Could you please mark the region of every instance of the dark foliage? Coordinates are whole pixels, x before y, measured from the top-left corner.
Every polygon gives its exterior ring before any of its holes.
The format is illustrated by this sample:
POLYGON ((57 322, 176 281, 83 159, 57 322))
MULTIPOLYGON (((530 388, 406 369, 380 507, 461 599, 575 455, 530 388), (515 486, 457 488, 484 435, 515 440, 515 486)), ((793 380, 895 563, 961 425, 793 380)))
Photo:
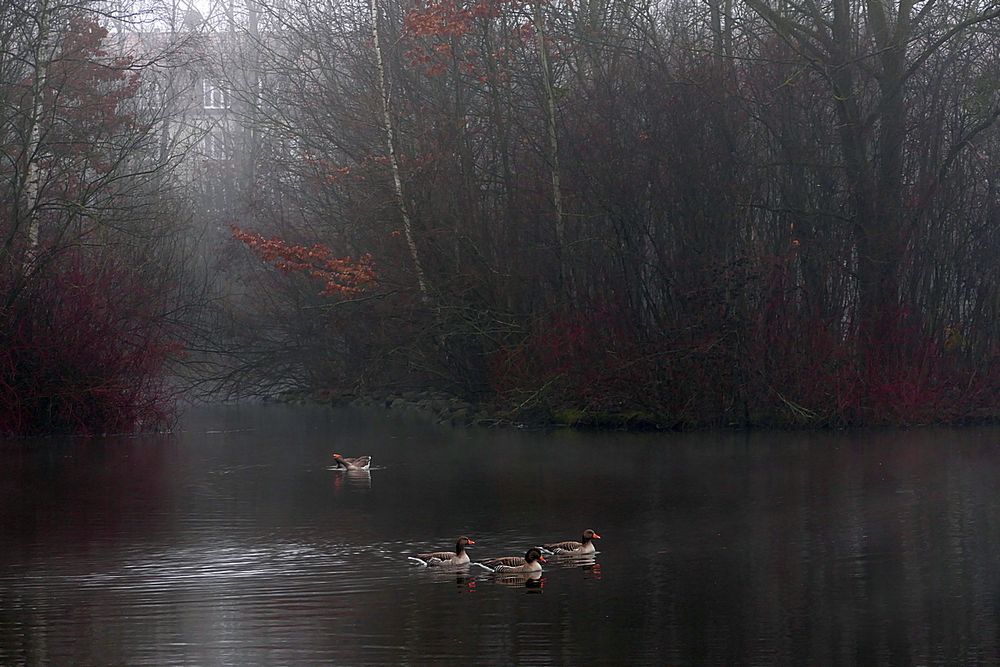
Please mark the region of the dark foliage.
MULTIPOLYGON (((170 421, 175 399, 164 381, 165 363, 177 350, 161 318, 162 299, 145 287, 143 275, 111 262, 89 261, 77 255, 62 258, 43 281, 23 291, 0 317, 0 433, 22 435, 55 433, 90 434, 129 432, 163 427, 170 421)), ((10 284, 0 284, 0 294, 10 294, 10 284)))

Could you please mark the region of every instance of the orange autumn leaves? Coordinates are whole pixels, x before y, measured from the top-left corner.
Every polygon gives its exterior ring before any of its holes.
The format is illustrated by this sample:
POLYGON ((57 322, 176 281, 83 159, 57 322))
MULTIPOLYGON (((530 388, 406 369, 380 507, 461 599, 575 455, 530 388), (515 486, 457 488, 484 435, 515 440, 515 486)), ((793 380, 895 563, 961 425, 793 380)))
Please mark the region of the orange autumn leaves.
POLYGON ((442 37, 462 37, 472 30, 474 18, 493 18, 499 15, 502 1, 479 0, 470 6, 462 6, 457 0, 431 0, 425 4, 420 2, 404 16, 404 30, 413 37, 437 36, 442 37))
MULTIPOLYGON (((483 57, 495 61, 493 68, 504 65, 509 55, 504 48, 492 53, 482 53, 470 45, 460 44, 464 38, 476 31, 477 23, 482 25, 499 17, 507 11, 513 20, 523 19, 527 21, 517 30, 522 39, 530 36, 532 28, 523 11, 534 0, 418 0, 415 6, 407 12, 404 18, 404 35, 413 46, 404 55, 411 65, 431 77, 443 74, 453 59, 458 72, 467 76, 474 76, 484 83, 488 78, 482 62, 483 57)), ((506 78, 497 72, 497 77, 506 78)))
POLYGON ((292 245, 277 237, 267 239, 258 234, 246 231, 232 224, 231 229, 233 237, 245 244, 261 259, 286 273, 301 272, 321 281, 324 286, 321 293, 326 296, 351 296, 362 292, 377 281, 371 254, 365 254, 357 259, 350 257, 335 257, 330 249, 320 243, 310 246, 292 245))

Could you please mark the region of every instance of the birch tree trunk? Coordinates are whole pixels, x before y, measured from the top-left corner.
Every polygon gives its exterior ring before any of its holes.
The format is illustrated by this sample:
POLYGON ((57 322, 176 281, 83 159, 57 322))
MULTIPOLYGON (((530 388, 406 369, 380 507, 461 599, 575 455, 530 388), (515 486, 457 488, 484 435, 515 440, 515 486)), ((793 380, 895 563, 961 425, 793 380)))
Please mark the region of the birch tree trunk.
POLYGON ((34 73, 32 89, 32 108, 30 120, 29 139, 26 155, 25 180, 25 212, 27 220, 27 247, 29 256, 33 255, 38 246, 39 226, 37 211, 40 199, 42 172, 40 161, 41 129, 45 88, 49 63, 49 41, 50 21, 48 0, 38 0, 38 22, 39 30, 34 57, 34 73))
POLYGON ((377 0, 371 0, 372 35, 375 52, 382 108, 387 150, 393 178, 396 197, 403 223, 405 237, 413 261, 419 289, 423 300, 428 302, 429 296, 425 275, 414 238, 411 220, 404 195, 396 151, 395 130, 392 118, 392 110, 391 89, 387 79, 379 31, 380 13, 377 0))

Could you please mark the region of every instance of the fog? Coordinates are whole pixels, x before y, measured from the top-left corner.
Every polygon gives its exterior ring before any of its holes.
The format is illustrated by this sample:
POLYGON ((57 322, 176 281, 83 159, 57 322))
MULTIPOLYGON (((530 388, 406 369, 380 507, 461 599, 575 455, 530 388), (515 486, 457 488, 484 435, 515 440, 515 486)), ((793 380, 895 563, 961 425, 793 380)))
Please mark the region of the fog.
POLYGON ((3 216, 0 220, 0 370, 0 432, 86 432, 153 427, 175 414, 176 399, 298 393, 333 401, 431 391, 485 407, 496 420, 656 426, 906 424, 994 418, 998 388, 998 158, 1000 6, 995 2, 786 3, 713 1, 403 2, 122 3, 0 0, 3 216))

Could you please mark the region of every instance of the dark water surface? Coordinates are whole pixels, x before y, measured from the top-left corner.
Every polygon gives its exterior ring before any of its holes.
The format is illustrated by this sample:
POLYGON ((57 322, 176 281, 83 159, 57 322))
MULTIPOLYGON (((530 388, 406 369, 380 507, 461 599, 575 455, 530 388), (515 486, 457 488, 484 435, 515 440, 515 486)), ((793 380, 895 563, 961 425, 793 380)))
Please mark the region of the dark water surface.
POLYGON ((1000 664, 1000 429, 945 429, 856 433, 646 434, 455 430, 377 412, 339 412, 317 407, 247 407, 194 409, 173 436, 0 443, 0 664, 518 664, 763 664, 1000 664), (604 535, 594 563, 549 561, 541 581, 497 581, 483 574, 439 573, 409 566, 407 554, 450 546, 460 533, 474 538, 473 557, 519 554, 534 543, 575 538, 588 526, 604 535), (331 451, 375 457, 370 476, 328 470, 331 451))

